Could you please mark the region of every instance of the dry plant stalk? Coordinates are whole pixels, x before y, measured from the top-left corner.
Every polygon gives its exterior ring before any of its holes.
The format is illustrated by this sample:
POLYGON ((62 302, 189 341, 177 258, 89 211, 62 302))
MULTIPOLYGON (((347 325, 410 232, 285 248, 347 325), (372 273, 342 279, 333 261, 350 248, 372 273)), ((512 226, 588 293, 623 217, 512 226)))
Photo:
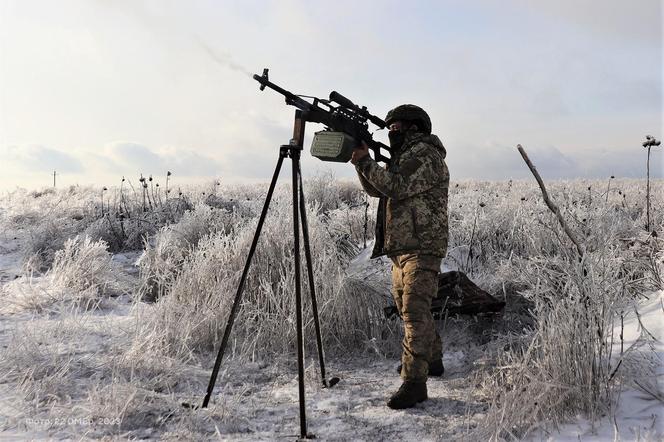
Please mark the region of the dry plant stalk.
POLYGON ((517 148, 522 157, 535 177, 542 192, 544 201, 548 207, 556 216, 566 234, 575 245, 580 258, 582 259, 585 254, 585 249, 577 239, 562 216, 562 215, 559 209, 550 199, 546 190, 544 183, 536 169, 523 148, 519 143, 517 148))
POLYGON ((650 158, 651 148, 659 146, 661 143, 660 141, 649 135, 646 136, 646 141, 642 143, 642 146, 647 148, 647 181, 646 204, 646 231, 650 232, 650 182, 649 175, 650 168, 649 166, 650 162, 650 158))

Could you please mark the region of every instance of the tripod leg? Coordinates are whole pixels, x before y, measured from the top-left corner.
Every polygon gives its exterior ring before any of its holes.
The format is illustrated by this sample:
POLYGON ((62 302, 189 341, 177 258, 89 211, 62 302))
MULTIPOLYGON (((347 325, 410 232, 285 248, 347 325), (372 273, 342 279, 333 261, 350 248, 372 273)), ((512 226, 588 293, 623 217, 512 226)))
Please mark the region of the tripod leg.
POLYGON ((300 418, 301 434, 301 438, 307 438, 307 428, 306 421, 305 400, 303 338, 303 331, 301 289, 300 261, 299 226, 299 210, 298 187, 299 159, 299 151, 294 150, 291 152, 292 166, 292 183, 293 215, 294 251, 294 261, 295 279, 297 342, 298 381, 299 391, 300 418))
POLYGON ((205 397, 203 401, 202 407, 206 408, 208 404, 215 385, 223 356, 225 351, 241 298, 249 268, 253 257, 262 228, 270 203, 284 158, 288 151, 282 147, 280 151, 280 155, 271 182, 263 207, 250 249, 238 287, 226 326, 220 347, 211 376, 205 397))
POLYGON ((302 229, 309 285, 311 297, 312 309, 316 338, 322 382, 324 387, 333 387, 340 379, 335 377, 331 379, 329 385, 326 379, 326 374, 323 350, 318 311, 312 262, 310 247, 308 227, 306 212, 306 207, 302 179, 301 169, 298 170, 299 182, 300 211, 302 222, 302 229))

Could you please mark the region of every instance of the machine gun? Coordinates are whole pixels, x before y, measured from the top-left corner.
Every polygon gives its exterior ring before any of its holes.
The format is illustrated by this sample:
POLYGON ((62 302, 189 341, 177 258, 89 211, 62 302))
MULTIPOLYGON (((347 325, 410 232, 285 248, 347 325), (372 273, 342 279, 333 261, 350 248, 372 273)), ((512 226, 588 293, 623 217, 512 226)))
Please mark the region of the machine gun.
POLYGON ((352 151, 364 141, 373 152, 375 161, 389 164, 390 158, 382 154, 382 150, 391 155, 391 149, 386 145, 374 140, 368 129, 368 121, 382 129, 386 127, 385 121, 370 113, 365 106, 360 107, 336 91, 331 92, 328 100, 315 97, 296 95, 284 89, 269 81, 267 67, 261 75, 256 74, 252 77, 261 84, 260 91, 267 87, 281 94, 285 97, 286 104, 294 106, 303 112, 302 116, 305 121, 320 123, 326 126, 325 130, 316 132, 312 143, 311 154, 324 161, 347 162, 351 159, 352 151), (314 100, 309 102, 305 98, 314 100))

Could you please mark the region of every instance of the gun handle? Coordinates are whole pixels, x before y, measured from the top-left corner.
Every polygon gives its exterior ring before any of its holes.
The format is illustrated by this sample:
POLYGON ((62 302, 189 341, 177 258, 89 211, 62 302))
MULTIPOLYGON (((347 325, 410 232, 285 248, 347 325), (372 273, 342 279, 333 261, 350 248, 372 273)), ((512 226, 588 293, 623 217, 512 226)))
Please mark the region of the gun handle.
POLYGON ((369 147, 374 153, 374 160, 378 162, 382 162, 386 164, 390 164, 390 158, 386 157, 381 152, 381 148, 391 154, 389 147, 377 141, 372 140, 367 143, 369 147))

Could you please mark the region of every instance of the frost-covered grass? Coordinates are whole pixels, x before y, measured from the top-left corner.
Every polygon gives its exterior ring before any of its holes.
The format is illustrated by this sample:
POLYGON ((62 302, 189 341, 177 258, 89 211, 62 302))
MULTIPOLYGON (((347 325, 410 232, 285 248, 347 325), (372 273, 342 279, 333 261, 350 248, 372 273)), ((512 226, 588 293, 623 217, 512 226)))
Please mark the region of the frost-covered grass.
MULTIPOLYGON (((127 186, 119 189, 72 188, 39 192, 15 191, 0 198, 0 224, 5 242, 16 236, 20 248, 12 256, 24 263, 17 279, 3 277, 0 338, 0 397, 12 399, 0 409, 4 430, 54 438, 92 437, 271 440, 278 434, 298 433, 294 359, 295 337, 294 281, 290 189, 278 188, 261 236, 210 410, 184 410, 179 402, 197 402, 202 398, 268 186, 222 186, 214 184, 146 195, 127 186)), ((313 429, 336 426, 345 430, 337 438, 401 438, 410 424, 413 437, 425 440, 457 438, 513 439, 555 426, 580 414, 592 420, 612 411, 618 389, 633 376, 649 373, 644 353, 617 354, 615 326, 645 293, 662 288, 662 240, 645 232, 645 181, 638 180, 547 182, 550 194, 588 250, 583 262, 544 204, 534 181, 453 183, 450 192, 450 255, 444 264, 463 270, 482 287, 508 302, 505 313, 495 318, 447 317, 438 322, 445 345, 447 373, 443 382, 430 382, 430 400, 413 411, 394 413, 385 408, 384 400, 399 382, 393 367, 400 351, 400 322, 384 320, 382 311, 389 299, 389 263, 385 260, 368 261, 361 245, 373 236, 375 201, 369 201, 369 219, 365 218, 366 199, 356 185, 324 175, 305 182, 316 291, 329 373, 343 377, 340 385, 327 391, 320 388, 303 256, 308 393, 313 396, 310 411, 313 429)), ((653 182, 651 224, 660 236, 664 231, 664 182, 653 182)), ((335 439, 335 434, 319 429, 324 438, 335 439)))
MULTIPOLYGON (((63 248, 65 241, 78 235, 90 237, 93 241, 104 240, 111 252, 142 249, 145 240, 162 226, 176 221, 190 207, 191 201, 183 194, 175 198, 166 198, 158 200, 154 205, 143 206, 140 197, 124 188, 106 190, 90 187, 71 186, 65 189, 56 190, 52 188, 29 192, 22 189, 18 189, 3 196, 3 224, 6 228, 21 229, 23 233, 22 258, 27 271, 38 272, 45 272, 52 266, 56 251, 63 248)), ((192 198, 200 199, 201 195, 192 194, 192 198)))

